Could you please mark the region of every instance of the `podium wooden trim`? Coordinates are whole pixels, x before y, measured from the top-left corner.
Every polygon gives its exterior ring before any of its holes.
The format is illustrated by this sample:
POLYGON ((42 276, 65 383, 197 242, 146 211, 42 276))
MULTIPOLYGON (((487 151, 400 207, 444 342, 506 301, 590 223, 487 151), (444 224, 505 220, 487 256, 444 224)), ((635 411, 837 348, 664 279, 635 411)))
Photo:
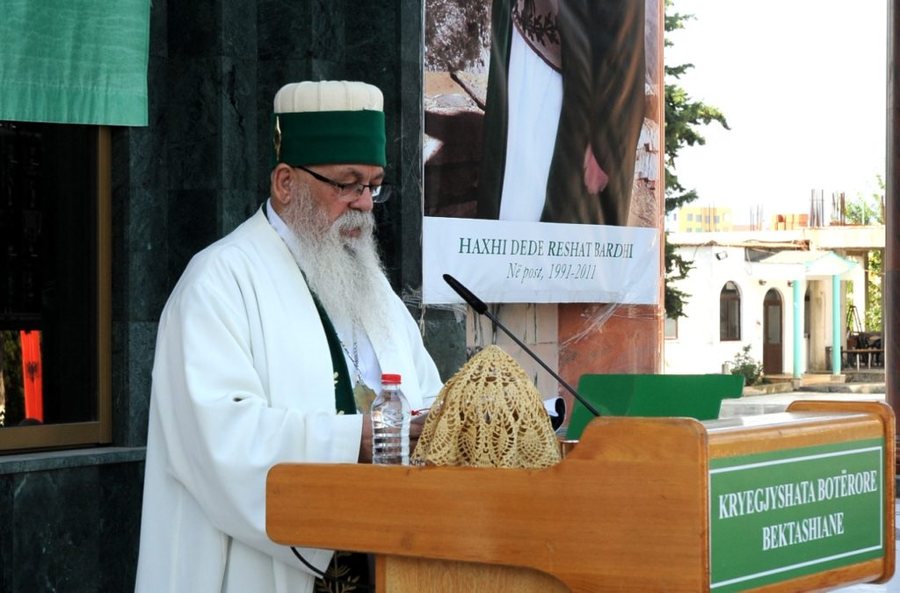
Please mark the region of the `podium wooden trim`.
POLYGON ((789 412, 745 426, 680 418, 600 417, 588 424, 578 445, 556 466, 541 470, 441 467, 394 467, 363 465, 283 464, 271 468, 267 486, 267 528, 270 538, 282 544, 377 553, 378 590, 383 593, 477 591, 605 592, 622 591, 710 592, 709 463, 713 458, 819 444, 830 438, 885 438, 885 556, 822 574, 809 575, 756 591, 803 591, 847 583, 889 579, 894 569, 894 422, 892 409, 883 404, 852 404, 829 402, 794 403, 789 412))

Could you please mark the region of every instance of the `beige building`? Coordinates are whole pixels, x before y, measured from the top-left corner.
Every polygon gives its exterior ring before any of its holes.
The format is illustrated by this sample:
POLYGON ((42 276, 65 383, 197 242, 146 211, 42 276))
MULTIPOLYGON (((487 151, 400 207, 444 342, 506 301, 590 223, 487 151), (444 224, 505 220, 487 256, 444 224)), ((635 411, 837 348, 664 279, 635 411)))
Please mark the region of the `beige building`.
POLYGON ((672 215, 672 222, 679 233, 730 231, 733 229, 733 220, 731 208, 724 208, 700 206, 684 206, 672 215))

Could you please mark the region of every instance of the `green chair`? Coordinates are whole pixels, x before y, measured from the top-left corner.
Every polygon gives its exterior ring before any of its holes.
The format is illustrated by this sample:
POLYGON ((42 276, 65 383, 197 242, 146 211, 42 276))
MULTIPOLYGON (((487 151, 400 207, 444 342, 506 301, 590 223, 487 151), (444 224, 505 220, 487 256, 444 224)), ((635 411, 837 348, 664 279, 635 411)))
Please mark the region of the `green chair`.
MULTIPOLYGON (((585 374, 579 379, 578 392, 586 399, 603 415, 645 417, 690 417, 700 420, 718 419, 722 399, 741 397, 745 379, 742 375, 722 374, 669 375, 649 374, 585 374)), ((584 427, 594 417, 582 404, 576 401, 573 408, 566 439, 579 440, 584 427)))

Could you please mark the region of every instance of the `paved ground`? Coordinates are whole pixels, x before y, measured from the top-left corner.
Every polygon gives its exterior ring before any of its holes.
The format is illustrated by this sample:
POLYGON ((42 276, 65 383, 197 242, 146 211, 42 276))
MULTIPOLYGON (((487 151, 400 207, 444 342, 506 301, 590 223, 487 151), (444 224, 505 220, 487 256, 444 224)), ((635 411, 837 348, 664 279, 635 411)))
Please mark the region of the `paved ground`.
MULTIPOLYGON (((727 417, 768 413, 775 413, 784 411, 790 402, 801 399, 869 401, 876 400, 885 401, 884 383, 856 383, 836 384, 823 381, 813 381, 800 387, 799 391, 789 391, 770 393, 762 395, 746 395, 740 398, 723 400, 720 417, 727 417)), ((864 584, 834 589, 843 593, 900 593, 900 575, 896 574, 890 581, 880 584, 864 584)), ((900 525, 900 502, 896 506, 898 516, 897 525, 900 525)))
POLYGON ((834 380, 831 375, 823 374, 806 375, 799 381, 800 385, 793 389, 790 377, 786 376, 775 379, 776 383, 765 386, 745 388, 743 397, 723 400, 720 417, 782 412, 791 401, 802 399, 871 401, 872 400, 885 401, 885 387, 883 371, 849 374, 840 381, 834 380))
POLYGON ((720 417, 726 417, 783 412, 792 401, 806 399, 848 401, 871 401, 875 400, 884 401, 885 397, 883 384, 880 391, 862 392, 829 392, 804 390, 791 392, 762 395, 746 395, 740 398, 723 400, 720 412, 720 417))

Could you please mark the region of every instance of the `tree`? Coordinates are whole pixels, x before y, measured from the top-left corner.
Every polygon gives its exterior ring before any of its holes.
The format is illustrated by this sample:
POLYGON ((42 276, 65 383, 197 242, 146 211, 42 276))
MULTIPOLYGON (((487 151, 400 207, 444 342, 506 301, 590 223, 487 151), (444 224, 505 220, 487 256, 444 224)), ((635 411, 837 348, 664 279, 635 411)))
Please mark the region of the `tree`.
POLYGON ((883 225, 885 220, 884 215, 884 201, 885 183, 882 176, 878 174, 877 181, 879 188, 877 192, 872 194, 867 198, 861 194, 857 194, 856 199, 846 204, 845 216, 848 223, 852 224, 867 225, 878 224, 883 225))
MULTIPOLYGON (((682 147, 705 144, 705 139, 699 132, 700 127, 716 122, 730 130, 724 115, 718 109, 693 98, 676 83, 686 71, 693 68, 693 64, 670 65, 666 64, 664 68, 666 77, 665 92, 665 210, 666 214, 698 198, 696 190, 689 190, 682 186, 675 172, 675 161, 682 147)), ((682 310, 688 294, 672 286, 672 282, 685 278, 693 265, 676 253, 667 239, 665 246, 665 305, 667 317, 676 319, 685 315, 682 310)), ((665 0, 665 47, 673 46, 668 33, 684 28, 687 21, 695 17, 674 12, 673 0, 665 0)))
MULTIPOLYGON (((883 326, 882 307, 883 250, 869 250, 866 255, 865 318, 864 322, 866 331, 881 331, 883 326)), ((885 186, 884 179, 879 175, 877 179, 879 190, 868 197, 858 194, 856 199, 846 205, 845 215, 847 223, 863 225, 884 225, 885 221, 884 196, 885 186)))

